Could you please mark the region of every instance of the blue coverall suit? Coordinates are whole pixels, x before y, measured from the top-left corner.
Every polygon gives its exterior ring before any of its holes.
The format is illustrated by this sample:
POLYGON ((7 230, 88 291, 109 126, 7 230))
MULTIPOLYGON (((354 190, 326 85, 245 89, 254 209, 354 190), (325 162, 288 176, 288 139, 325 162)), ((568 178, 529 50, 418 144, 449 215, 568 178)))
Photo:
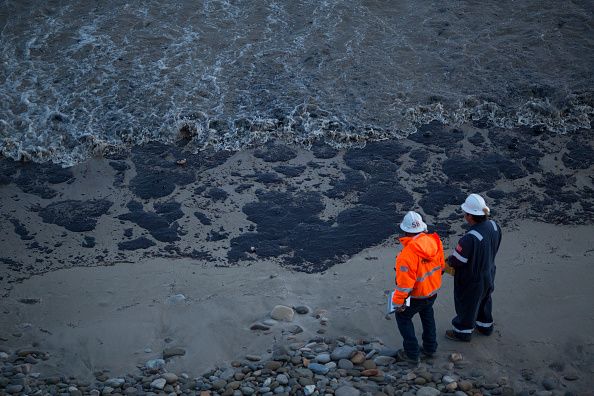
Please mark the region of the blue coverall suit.
POLYGON ((493 331, 492 300, 491 295, 494 289, 494 282, 496 270, 495 257, 499 248, 502 236, 500 227, 492 220, 488 220, 473 225, 470 229, 460 240, 453 253, 448 259, 449 266, 455 268, 454 283, 454 292, 455 308, 457 316, 452 320, 453 330, 462 338, 470 338, 475 327, 484 334, 489 334, 493 331))

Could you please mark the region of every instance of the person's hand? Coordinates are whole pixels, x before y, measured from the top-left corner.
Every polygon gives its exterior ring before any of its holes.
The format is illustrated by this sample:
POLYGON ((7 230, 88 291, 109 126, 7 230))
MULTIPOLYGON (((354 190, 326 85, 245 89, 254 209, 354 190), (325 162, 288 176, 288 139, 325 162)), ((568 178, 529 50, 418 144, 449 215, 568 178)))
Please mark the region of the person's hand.
POLYGON ((397 308, 396 311, 397 313, 401 313, 405 311, 406 307, 407 306, 403 304, 403 305, 397 308))

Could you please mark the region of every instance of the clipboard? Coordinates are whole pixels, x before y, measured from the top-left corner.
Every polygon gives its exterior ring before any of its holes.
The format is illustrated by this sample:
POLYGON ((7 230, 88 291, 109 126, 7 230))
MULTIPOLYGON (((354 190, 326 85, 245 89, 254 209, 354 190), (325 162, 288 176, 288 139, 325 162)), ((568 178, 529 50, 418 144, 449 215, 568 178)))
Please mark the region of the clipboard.
MULTIPOLYGON (((391 314, 391 313, 395 312, 398 307, 399 306, 394 305, 392 299, 395 292, 394 290, 393 292, 388 295, 387 314, 391 314)), ((411 297, 410 296, 406 298, 405 303, 404 305, 408 307, 410 306, 410 301, 411 297)))

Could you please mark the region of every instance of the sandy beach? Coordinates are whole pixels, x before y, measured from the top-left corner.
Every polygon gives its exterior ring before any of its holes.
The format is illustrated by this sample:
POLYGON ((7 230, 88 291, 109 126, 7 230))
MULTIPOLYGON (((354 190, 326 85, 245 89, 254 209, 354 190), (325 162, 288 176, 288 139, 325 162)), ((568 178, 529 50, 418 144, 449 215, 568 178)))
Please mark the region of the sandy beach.
POLYGON ((496 331, 490 338, 477 336, 467 345, 443 338, 453 316, 453 281, 447 274, 435 306, 439 347, 435 367, 445 363, 452 353, 461 353, 468 366, 457 368, 460 373, 476 370, 492 381, 506 377, 515 391, 587 394, 594 387, 594 317, 592 313, 592 193, 592 164, 575 153, 579 137, 519 135, 532 143, 522 149, 539 150, 538 158, 515 156, 505 139, 471 127, 446 136, 435 126, 412 139, 343 152, 321 146, 309 151, 276 144, 236 153, 192 155, 172 146, 141 146, 128 155, 94 159, 66 170, 2 161, 9 179, 0 189, 2 208, 2 308, 0 319, 0 350, 9 356, 30 347, 48 354, 32 368, 42 376, 63 375, 91 380, 103 369, 115 376, 134 372, 169 348, 181 348, 185 354, 167 360, 166 370, 194 377, 252 355, 269 360, 275 347, 322 337, 371 338, 388 350, 400 348, 402 342, 394 321, 384 318, 386 295, 393 285, 399 218, 408 209, 422 210, 431 228, 441 233, 448 253, 463 233, 459 204, 468 190, 484 193, 505 233, 498 258, 494 311, 496 331), (276 305, 308 308, 287 322, 270 320, 270 313, 276 305), (553 378, 554 390, 543 389, 543 381, 553 378), (477 156, 476 145, 480 136, 482 153, 503 153, 477 156), (422 141, 432 136, 444 136, 433 145, 422 141), (552 148, 566 146, 564 153, 552 148))

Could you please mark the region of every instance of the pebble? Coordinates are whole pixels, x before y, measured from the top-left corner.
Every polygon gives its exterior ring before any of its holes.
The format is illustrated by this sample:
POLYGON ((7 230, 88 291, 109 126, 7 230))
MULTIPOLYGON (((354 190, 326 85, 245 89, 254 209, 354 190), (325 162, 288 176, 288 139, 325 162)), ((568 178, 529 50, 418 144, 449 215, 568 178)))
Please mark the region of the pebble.
POLYGON ((450 361, 454 363, 462 361, 463 359, 462 355, 459 353, 451 353, 449 357, 450 361))
POLYGON ((366 354, 360 351, 358 351, 351 357, 350 361, 354 364, 358 365, 363 363, 366 359, 366 354))
POLYGON ((166 384, 166 380, 163 378, 159 378, 154 380, 150 383, 150 387, 155 389, 162 390, 163 390, 166 384))
POLYGON ((315 392, 316 388, 316 386, 314 385, 308 385, 304 387, 304 394, 307 396, 311 395, 315 392))
POLYGON ((458 387, 456 382, 451 382, 446 385, 446 389, 451 392, 455 391, 457 388, 458 387))
POLYGON ((331 355, 331 359, 335 361, 339 361, 341 359, 349 359, 356 353, 357 349, 351 346, 339 346, 332 351, 331 355))
POLYGON ((125 383, 125 380, 121 378, 111 378, 106 381, 105 382, 106 385, 111 387, 113 388, 117 388, 121 386, 125 383))
POLYGON ((279 374, 276 376, 276 380, 279 384, 283 385, 287 385, 289 383, 289 379, 287 375, 283 374, 279 374))
POLYGON ((325 353, 318 355, 316 358, 317 362, 324 364, 330 362, 331 360, 330 354, 326 353, 325 353))
POLYGON ((278 305, 273 308, 273 309, 270 315, 273 319, 280 321, 292 321, 293 319, 294 314, 294 310, 290 307, 282 305, 278 305))
POLYGON ((254 388, 245 386, 247 387, 242 387, 241 390, 242 394, 248 396, 254 394, 255 391, 254 388))
POLYGON ((360 391, 350 386, 342 386, 338 388, 337 388, 335 392, 334 391, 335 396, 358 396, 362 393, 360 391))
POLYGON ((268 326, 262 323, 255 323, 250 326, 250 330, 269 330, 270 328, 270 326, 268 326))
POLYGON ((19 393, 23 390, 23 386, 21 385, 7 385, 5 389, 7 393, 14 394, 19 393))
POLYGON ((145 367, 148 369, 156 370, 164 367, 165 365, 165 361, 162 359, 153 359, 146 362, 145 367))
POLYGON ((310 309, 306 306, 299 306, 295 307, 295 312, 301 315, 304 315, 310 312, 310 309))
POLYGON ((267 369, 274 371, 278 370, 281 366, 282 368, 282 363, 278 361, 269 361, 263 366, 267 369))
POLYGON ((395 362, 395 358, 387 356, 376 356, 373 361, 376 365, 381 366, 387 366, 395 362))
POLYGON ((348 370, 353 369, 354 366, 352 360, 342 359, 341 358, 338 362, 338 368, 348 370))
POLYGON ((473 386, 472 382, 471 382, 467 380, 463 380, 458 382, 458 387, 460 390, 465 392, 470 390, 473 386))
POLYGON ((261 360, 261 356, 252 354, 248 355, 246 355, 246 359, 250 361, 259 361, 261 360))
POLYGON ((324 375, 328 373, 329 369, 329 368, 323 365, 316 363, 310 363, 308 367, 313 373, 318 374, 324 375))
POLYGON ((277 320, 273 319, 267 319, 262 322, 262 323, 267 326, 271 327, 277 324, 278 322, 277 320))
POLYGON ((437 389, 430 387, 422 387, 418 389, 416 395, 419 396, 437 396, 441 394, 441 392, 437 389))
POLYGON ((178 381, 178 377, 176 374, 172 373, 164 373, 162 376, 166 381, 167 384, 173 384, 177 382, 178 381))

